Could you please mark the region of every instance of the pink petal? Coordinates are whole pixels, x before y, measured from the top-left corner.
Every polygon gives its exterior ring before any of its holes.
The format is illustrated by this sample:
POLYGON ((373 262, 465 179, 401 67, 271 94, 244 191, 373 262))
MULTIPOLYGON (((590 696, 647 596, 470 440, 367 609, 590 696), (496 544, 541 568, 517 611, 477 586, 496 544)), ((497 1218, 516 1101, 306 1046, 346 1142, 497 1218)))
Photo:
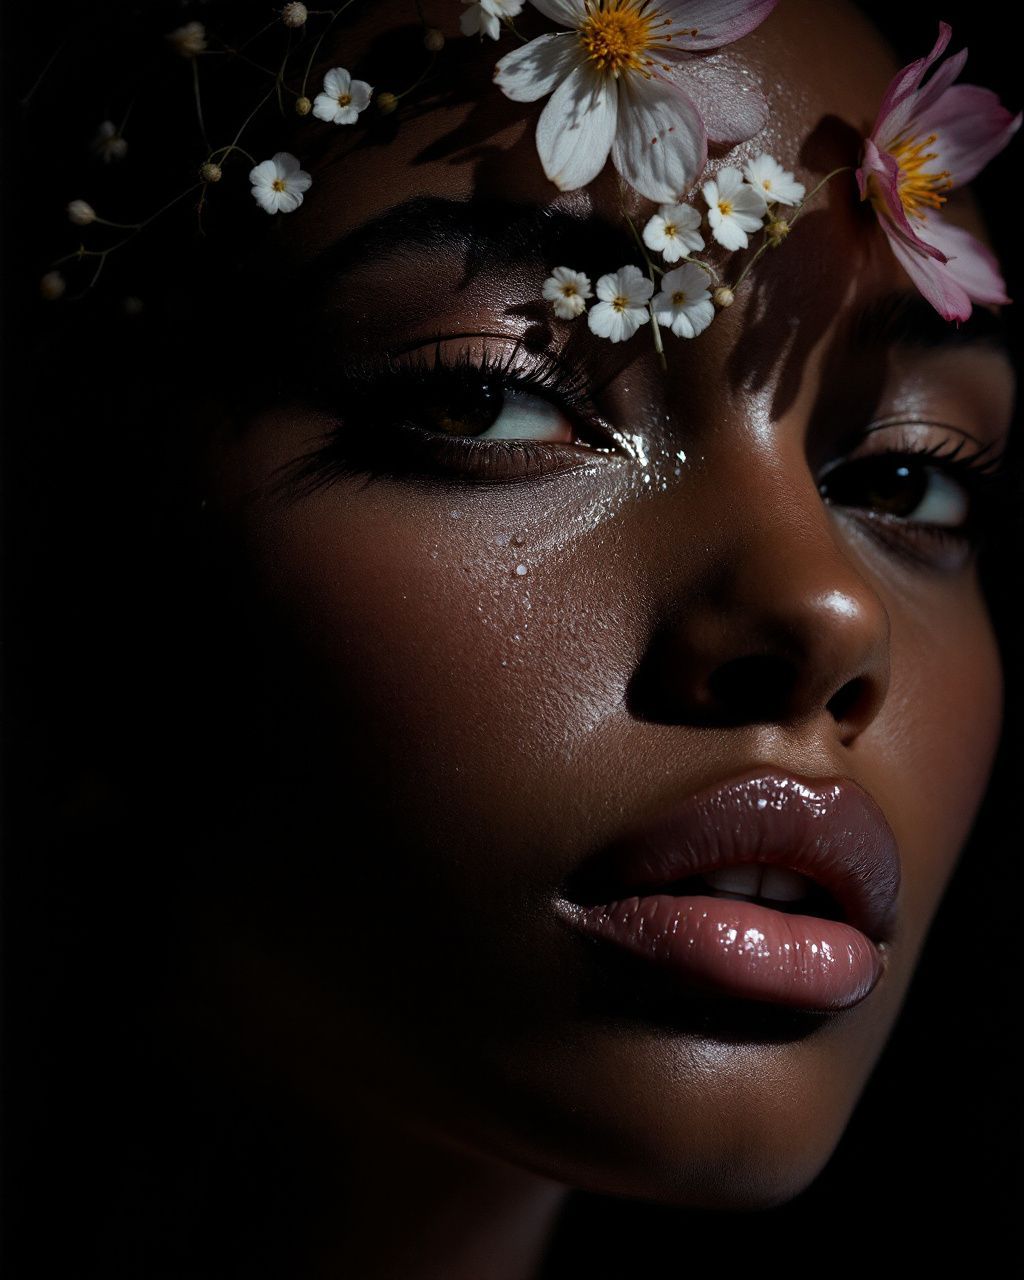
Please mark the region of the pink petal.
POLYGON ((715 142, 735 143, 747 140, 761 132, 767 121, 768 110, 766 102, 753 77, 743 68, 737 65, 729 54, 714 54, 697 57, 680 50, 658 50, 670 68, 660 73, 688 96, 700 113, 709 139, 715 142))
POLYGON ((907 217, 898 190, 899 167, 895 159, 888 152, 880 151, 870 138, 865 140, 863 165, 855 172, 863 199, 869 194, 868 177, 874 177, 874 185, 882 200, 885 210, 877 212, 887 234, 901 239, 912 251, 940 259, 943 255, 921 239, 918 230, 920 223, 912 224, 907 217))
POLYGON ((888 121, 898 107, 919 88, 921 82, 928 69, 946 48, 952 35, 952 29, 948 23, 939 21, 939 35, 931 52, 927 57, 917 60, 898 72, 889 85, 879 110, 875 125, 870 136, 876 139, 884 129, 887 136, 891 136, 888 129, 888 121))
POLYGON ((679 26, 696 31, 696 35, 680 34, 673 39, 672 45, 691 50, 717 48, 740 39, 761 24, 775 7, 779 0, 662 0, 657 9, 679 26))
POLYGON ((612 156, 615 167, 631 186, 641 194, 658 203, 673 203, 680 199, 694 186, 707 161, 707 136, 698 111, 686 95, 666 81, 656 79, 646 80, 624 77, 620 82, 620 109, 612 156))
POLYGON ((546 176, 562 190, 572 190, 586 185, 598 175, 606 163, 615 135, 618 112, 617 81, 593 73, 584 65, 573 70, 555 92, 541 114, 536 131, 537 148, 546 176))
POLYGON ((966 321, 972 312, 971 301, 963 287, 958 283, 946 264, 916 252, 898 238, 890 234, 889 242, 895 256, 920 292, 946 320, 966 321))
POLYGON ((577 40, 568 33, 551 33, 539 37, 504 56, 496 64, 493 76, 494 81, 510 99, 518 101, 534 101, 549 94, 583 59, 583 52, 577 40))
POLYGON ((530 0, 534 7, 547 17, 563 26, 573 28, 577 26, 586 16, 584 0, 530 0))
POLYGON ((1015 117, 1000 103, 996 94, 987 89, 972 85, 952 86, 935 104, 916 121, 917 132, 924 137, 937 132, 935 168, 950 172, 955 187, 970 181, 1000 150, 1005 147, 1021 125, 1022 113, 1015 117))
POLYGON ((1009 303, 997 260, 992 252, 967 231, 938 217, 933 217, 928 220, 926 234, 929 241, 944 253, 948 260, 944 268, 973 301, 995 304, 1009 303))

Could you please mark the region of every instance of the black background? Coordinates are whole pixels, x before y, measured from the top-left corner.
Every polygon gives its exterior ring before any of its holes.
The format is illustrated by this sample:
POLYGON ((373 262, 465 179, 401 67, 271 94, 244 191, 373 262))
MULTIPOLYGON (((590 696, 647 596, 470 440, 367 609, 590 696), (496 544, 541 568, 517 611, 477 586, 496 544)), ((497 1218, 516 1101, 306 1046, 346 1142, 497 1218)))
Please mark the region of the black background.
MULTIPOLYGON (((117 327, 69 352, 35 290, 57 243, 68 244, 62 205, 74 194, 72 151, 106 112, 87 109, 72 78, 65 101, 50 90, 68 74, 61 56, 50 72, 45 107, 21 102, 66 29, 97 6, 4 5, 3 316, 5 610, 3 952, 3 1080, 5 1276, 243 1276, 302 1274, 286 1260, 315 1204, 316 1159, 304 1150, 309 1176, 264 1177, 292 1157, 289 1117, 188 1086, 154 1059, 154 1046, 132 1014, 168 976, 146 937, 158 933, 168 903, 144 843, 137 847, 150 794, 124 762, 146 716, 175 725, 172 707, 200 650, 166 603, 185 591, 165 543, 175 474, 158 441, 107 428, 105 386, 115 399, 142 347, 117 327), (144 717, 120 705, 132 687, 150 691, 154 662, 186 654, 144 717), (146 587, 155 559, 169 586, 162 599, 146 587), (51 397, 53 381, 69 383, 74 394, 51 397), (54 402, 79 419, 55 421, 54 402), (154 497, 139 501, 140 479, 154 497)), ((1020 843, 1013 793, 1019 777, 1019 641, 1005 630, 1010 707, 994 793, 936 922, 901 1019, 832 1162, 808 1191, 786 1206, 750 1215, 686 1212, 577 1196, 561 1227, 549 1275, 635 1276, 654 1270, 809 1260, 823 1266, 933 1266, 964 1250, 974 1266, 1005 1266, 1019 1251, 1019 1068, 1015 1048, 1020 843)), ((953 48, 971 47, 965 80, 994 88, 1014 111, 1024 106, 1018 23, 979 3, 867 4, 906 62, 931 48, 939 15, 954 25, 953 48)), ((1021 294, 1019 140, 976 181, 1012 296, 1021 294)), ((999 587, 1008 599, 1020 589, 1019 542, 998 560, 999 587)), ((188 767, 198 777, 208 763, 179 723, 164 751, 200 752, 188 767)), ((205 15, 203 6, 161 5, 172 24, 205 15)), ((1020 324, 1010 307, 1011 334, 1019 352, 1020 324)))

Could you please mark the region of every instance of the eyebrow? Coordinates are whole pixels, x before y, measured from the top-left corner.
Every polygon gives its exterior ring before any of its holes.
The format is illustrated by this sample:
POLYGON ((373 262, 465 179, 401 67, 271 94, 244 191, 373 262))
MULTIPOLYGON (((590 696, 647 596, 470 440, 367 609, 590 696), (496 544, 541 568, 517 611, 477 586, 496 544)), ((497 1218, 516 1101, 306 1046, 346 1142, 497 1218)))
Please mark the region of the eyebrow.
POLYGON ((944 320, 926 299, 917 292, 893 291, 864 304, 852 314, 848 331, 851 344, 860 349, 871 352, 896 346, 912 350, 937 350, 986 348, 1003 355, 1013 363, 1007 323, 1001 315, 980 307, 974 307, 968 320, 958 323, 944 320))
POLYGON ((494 198, 475 198, 468 201, 455 201, 432 197, 417 197, 400 203, 341 237, 300 270, 299 286, 310 285, 409 248, 466 252, 466 277, 471 278, 485 268, 494 272, 527 259, 547 261, 552 255, 564 256, 569 242, 577 261, 636 255, 638 245, 625 227, 587 209, 577 213, 494 198))

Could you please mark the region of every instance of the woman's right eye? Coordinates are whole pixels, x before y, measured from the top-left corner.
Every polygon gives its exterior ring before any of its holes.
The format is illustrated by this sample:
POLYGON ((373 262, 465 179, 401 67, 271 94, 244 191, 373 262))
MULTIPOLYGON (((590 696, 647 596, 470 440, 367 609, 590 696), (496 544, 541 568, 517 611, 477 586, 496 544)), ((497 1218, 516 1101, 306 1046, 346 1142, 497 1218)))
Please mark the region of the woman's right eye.
POLYGON ((451 356, 438 342, 431 359, 422 353, 384 358, 347 368, 334 382, 320 388, 316 398, 320 408, 336 422, 318 448, 287 466, 284 482, 303 492, 355 475, 406 478, 439 476, 448 483, 504 483, 583 466, 596 454, 625 455, 621 437, 602 421, 592 398, 587 370, 508 344, 495 355, 488 346, 464 347, 451 356))

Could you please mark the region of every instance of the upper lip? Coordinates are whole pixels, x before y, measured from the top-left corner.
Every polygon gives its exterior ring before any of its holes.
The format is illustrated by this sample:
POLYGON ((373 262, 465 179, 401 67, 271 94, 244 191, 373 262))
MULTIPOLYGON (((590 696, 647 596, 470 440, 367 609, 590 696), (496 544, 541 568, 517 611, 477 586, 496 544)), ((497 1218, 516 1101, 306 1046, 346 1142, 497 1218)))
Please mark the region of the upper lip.
POLYGON ((604 901, 657 890, 675 881, 728 865, 755 862, 789 868, 815 882, 836 900, 849 923, 877 942, 887 941, 893 927, 900 881, 900 859, 896 839, 882 811, 866 791, 849 779, 837 777, 802 777, 761 770, 705 789, 616 839, 583 865, 573 880, 571 895, 575 900, 604 901))

